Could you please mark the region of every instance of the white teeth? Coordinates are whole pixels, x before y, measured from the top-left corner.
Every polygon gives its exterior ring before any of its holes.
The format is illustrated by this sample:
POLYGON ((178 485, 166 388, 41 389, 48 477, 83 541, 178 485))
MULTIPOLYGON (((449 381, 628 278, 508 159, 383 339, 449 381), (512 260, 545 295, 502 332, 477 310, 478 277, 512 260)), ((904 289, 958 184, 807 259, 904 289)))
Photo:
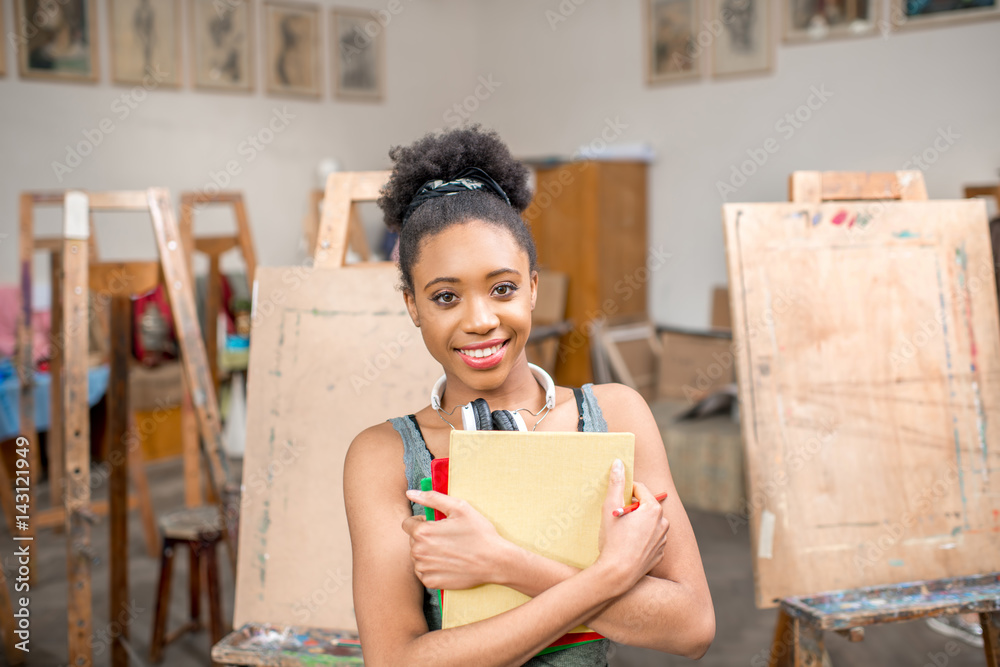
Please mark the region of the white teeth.
POLYGON ((489 348, 466 350, 459 350, 460 353, 475 358, 488 357, 500 350, 503 346, 503 344, 499 344, 489 348))

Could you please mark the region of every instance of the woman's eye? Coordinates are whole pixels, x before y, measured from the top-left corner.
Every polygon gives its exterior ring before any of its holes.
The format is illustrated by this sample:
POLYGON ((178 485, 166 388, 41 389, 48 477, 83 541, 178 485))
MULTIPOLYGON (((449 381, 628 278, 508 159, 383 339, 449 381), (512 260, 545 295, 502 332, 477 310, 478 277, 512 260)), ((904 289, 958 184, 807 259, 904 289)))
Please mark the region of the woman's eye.
POLYGON ((455 294, 449 292, 445 292, 434 296, 433 300, 439 303, 445 304, 449 304, 453 302, 457 298, 455 294))
POLYGON ((499 296, 509 296, 513 294, 517 289, 515 285, 508 283, 503 284, 499 285, 495 288, 495 293, 499 296))

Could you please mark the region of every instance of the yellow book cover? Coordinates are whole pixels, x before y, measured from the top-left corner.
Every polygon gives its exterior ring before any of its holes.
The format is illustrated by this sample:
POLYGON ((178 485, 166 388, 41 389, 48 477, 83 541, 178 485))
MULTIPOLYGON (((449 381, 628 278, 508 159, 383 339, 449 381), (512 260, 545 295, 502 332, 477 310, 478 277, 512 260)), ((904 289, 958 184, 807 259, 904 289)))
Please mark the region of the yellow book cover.
MULTIPOLYGON (((634 433, 618 433, 468 431, 452 430, 450 439, 448 492, 450 496, 465 500, 494 524, 500 536, 530 551, 582 569, 594 563, 599 555, 598 543, 602 509, 613 461, 619 457, 625 465, 625 490, 622 505, 631 503, 634 451, 634 433)), ((503 586, 488 584, 469 589, 443 592, 443 629, 479 621, 507 611, 529 600, 528 596, 503 586)), ((588 628, 581 626, 571 632, 588 632, 588 628)))

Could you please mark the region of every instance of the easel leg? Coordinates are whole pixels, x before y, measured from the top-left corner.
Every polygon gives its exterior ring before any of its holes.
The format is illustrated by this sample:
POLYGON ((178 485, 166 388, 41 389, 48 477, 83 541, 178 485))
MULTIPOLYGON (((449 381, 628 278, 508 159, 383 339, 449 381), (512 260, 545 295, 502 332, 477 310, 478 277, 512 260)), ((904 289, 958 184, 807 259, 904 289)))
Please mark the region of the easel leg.
POLYGON ((199 446, 199 436, 195 413, 190 394, 190 384, 185 375, 183 382, 181 413, 181 431, 184 480, 185 506, 190 507, 196 507, 202 504, 199 446))
POLYGON ((12 487, 12 481, 4 464, 0 460, 0 503, 7 525, 8 530, 11 535, 15 535, 15 505, 12 487))
MULTIPOLYGON (((144 454, 137 438, 134 442, 130 441, 128 452, 128 462, 131 479, 138 497, 138 501, 142 519, 147 551, 149 557, 156 558, 159 553, 160 541, 150 494, 148 479, 146 474, 144 454)), ((134 420, 134 413, 130 412, 129 417, 129 431, 133 434, 138 433, 134 420)))
MULTIPOLYGON (((63 374, 63 348, 53 340, 51 345, 49 369, 50 373, 50 424, 47 441, 49 467, 50 493, 50 503, 53 508, 59 508, 63 506, 64 484, 64 455, 63 434, 59 423, 64 413, 61 385, 63 374)), ((62 330, 63 309, 62 304, 62 257, 61 252, 51 252, 51 265, 52 301, 50 310, 51 314, 51 331, 57 332, 62 330)), ((54 530, 62 533, 63 525, 55 525, 54 530)))
POLYGON ((795 643, 793 647, 794 657, 794 667, 823 667, 824 643, 821 629, 799 619, 795 619, 794 624, 795 643))
POLYGON ((983 631, 984 647, 987 667, 1000 667, 1000 612, 979 613, 980 622, 983 631))
MULTIPOLYGON (((108 460, 111 466, 111 472, 109 485, 110 553, 110 622, 114 623, 121 611, 128 609, 128 476, 129 405, 128 396, 129 356, 131 349, 130 300, 128 296, 116 295, 112 299, 111 327, 112 331, 111 362, 108 401, 108 460)), ((120 634, 112 638, 111 655, 111 667, 128 667, 128 655, 123 644, 128 638, 128 623, 120 623, 120 634)))
POLYGON ((773 637, 769 661, 769 667, 792 667, 792 660, 794 636, 794 625, 791 617, 780 607, 773 637))

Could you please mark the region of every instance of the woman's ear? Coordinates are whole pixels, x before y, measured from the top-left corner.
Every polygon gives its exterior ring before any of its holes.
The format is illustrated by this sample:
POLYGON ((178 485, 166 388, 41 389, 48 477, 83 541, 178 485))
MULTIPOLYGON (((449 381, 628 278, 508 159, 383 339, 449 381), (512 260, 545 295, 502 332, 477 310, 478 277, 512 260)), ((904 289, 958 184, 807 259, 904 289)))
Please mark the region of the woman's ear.
POLYGON ((414 325, 418 328, 420 327, 419 316, 413 294, 408 290, 403 293, 406 307, 409 314, 414 325))
POLYGON ((538 271, 532 271, 531 274, 530 286, 531 296, 531 310, 533 311, 535 307, 537 297, 538 275, 538 271))

